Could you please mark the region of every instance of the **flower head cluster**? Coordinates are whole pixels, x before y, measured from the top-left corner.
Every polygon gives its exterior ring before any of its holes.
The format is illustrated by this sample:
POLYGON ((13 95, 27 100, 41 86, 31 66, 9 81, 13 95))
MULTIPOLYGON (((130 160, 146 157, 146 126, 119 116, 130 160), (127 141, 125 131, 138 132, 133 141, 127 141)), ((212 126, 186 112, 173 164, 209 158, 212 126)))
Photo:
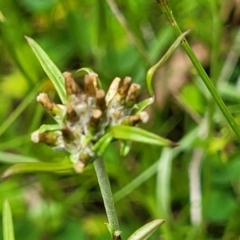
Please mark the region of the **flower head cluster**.
POLYGON ((81 172, 87 164, 91 163, 98 156, 93 149, 94 144, 105 134, 111 126, 122 125, 126 125, 133 126, 140 122, 148 122, 148 116, 146 112, 142 112, 135 114, 133 110, 140 87, 139 84, 131 83, 131 77, 126 77, 122 80, 116 77, 112 82, 106 94, 100 87, 98 81, 98 77, 96 73, 90 73, 84 76, 84 89, 80 88, 69 71, 64 73, 65 83, 65 87, 68 100, 67 104, 57 104, 51 101, 46 93, 40 93, 37 98, 37 101, 40 102, 47 111, 56 121, 58 125, 52 129, 46 128, 40 129, 32 134, 32 141, 36 143, 41 142, 58 149, 64 149, 70 153, 70 157, 77 171, 81 172))

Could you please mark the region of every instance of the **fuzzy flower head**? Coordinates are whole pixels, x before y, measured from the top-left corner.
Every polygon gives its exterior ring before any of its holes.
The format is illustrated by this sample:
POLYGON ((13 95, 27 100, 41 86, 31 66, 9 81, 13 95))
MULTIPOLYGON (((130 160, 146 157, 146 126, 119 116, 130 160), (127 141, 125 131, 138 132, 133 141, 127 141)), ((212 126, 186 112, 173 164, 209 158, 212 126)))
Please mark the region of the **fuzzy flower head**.
POLYGON ((55 120, 58 123, 51 128, 43 126, 32 134, 32 141, 36 143, 42 142, 56 149, 63 149, 70 153, 70 158, 74 165, 77 172, 82 172, 85 166, 94 161, 97 156, 94 146, 100 138, 104 136, 112 126, 124 125, 133 126, 141 122, 148 122, 148 114, 143 111, 138 113, 134 113, 134 108, 137 96, 140 89, 140 85, 131 82, 131 77, 126 77, 122 80, 118 77, 113 80, 107 92, 100 88, 97 73, 87 73, 84 78, 84 89, 80 88, 72 76, 69 72, 63 73, 65 81, 65 88, 68 100, 67 104, 57 104, 51 101, 46 93, 40 93, 37 97, 37 101, 41 103, 46 110, 55 120))

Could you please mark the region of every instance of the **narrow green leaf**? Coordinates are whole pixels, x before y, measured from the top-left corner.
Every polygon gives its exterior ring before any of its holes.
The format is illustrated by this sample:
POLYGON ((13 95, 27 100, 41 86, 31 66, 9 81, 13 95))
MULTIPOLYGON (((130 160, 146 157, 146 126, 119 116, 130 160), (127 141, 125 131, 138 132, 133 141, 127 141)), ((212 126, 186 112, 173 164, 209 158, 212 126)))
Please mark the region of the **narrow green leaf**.
POLYGON ((112 134, 113 133, 109 132, 107 133, 102 137, 98 140, 98 142, 94 145, 93 150, 97 152, 97 154, 101 156, 105 151, 109 144, 112 140, 113 139, 112 134))
POLYGON ((4 152, 0 151, 0 162, 5 163, 12 164, 21 163, 26 162, 24 163, 31 162, 38 162, 38 160, 34 158, 21 155, 17 154, 4 152))
POLYGON ((156 219, 146 224, 134 232, 128 239, 129 240, 144 240, 151 236, 153 232, 165 222, 165 220, 163 219, 156 219))
POLYGON ((6 240, 13 240, 15 239, 14 235, 14 231, 12 217, 11 209, 9 203, 7 199, 6 199, 3 204, 3 239, 6 240))
POLYGON ((171 55, 181 42, 184 38, 189 32, 191 30, 188 30, 180 35, 171 46, 161 59, 154 65, 148 70, 146 77, 146 81, 148 90, 151 97, 154 97, 154 91, 152 87, 152 79, 154 74, 156 70, 164 64, 171 55))
POLYGON ((61 72, 52 61, 49 57, 39 45, 32 39, 28 37, 25 37, 27 40, 29 44, 39 61, 45 72, 52 82, 63 104, 67 102, 67 98, 65 88, 65 81, 62 73, 61 72))
POLYGON ((137 104, 135 104, 133 113, 135 114, 140 112, 144 110, 147 106, 151 105, 154 101, 154 98, 152 97, 149 98, 144 100, 137 104))
POLYGON ((158 211, 161 215, 162 216, 168 220, 171 216, 170 215, 170 203, 171 205, 170 196, 170 192, 171 184, 170 186, 171 178, 171 173, 172 165, 173 153, 172 149, 168 148, 163 148, 163 150, 159 159, 157 169, 157 185, 156 189, 158 206, 158 211))
POLYGON ((32 172, 61 172, 73 170, 73 164, 69 161, 70 162, 66 161, 67 162, 55 163, 47 163, 43 162, 31 163, 22 163, 16 164, 10 167, 3 173, 2 178, 5 178, 15 174, 25 173, 32 172))
POLYGON ((119 126, 114 126, 110 128, 110 132, 112 133, 113 138, 125 140, 129 140, 139 142, 155 145, 162 146, 177 146, 178 144, 167 139, 161 137, 155 134, 149 132, 140 128, 130 126, 126 126, 123 125, 119 126))

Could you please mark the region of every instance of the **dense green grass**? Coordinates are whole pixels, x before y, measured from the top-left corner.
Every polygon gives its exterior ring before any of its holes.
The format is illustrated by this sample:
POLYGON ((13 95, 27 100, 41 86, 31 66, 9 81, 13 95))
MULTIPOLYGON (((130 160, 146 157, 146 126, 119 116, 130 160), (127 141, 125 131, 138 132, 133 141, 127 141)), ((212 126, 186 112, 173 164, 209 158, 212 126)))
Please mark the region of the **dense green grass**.
MULTIPOLYGON (((156 102, 148 108, 150 116, 149 123, 141 126, 150 131, 180 143, 180 148, 168 149, 134 142, 128 157, 121 157, 119 153, 119 145, 114 142, 109 146, 104 156, 114 196, 122 234, 124 239, 145 223, 156 218, 165 218, 166 222, 150 239, 237 239, 239 235, 240 158, 238 140, 209 94, 196 71, 190 63, 183 50, 179 48, 163 67, 155 74, 155 84, 156 102), (190 195, 201 204, 198 209, 190 200, 190 195), (197 211, 191 214, 191 209, 197 211)), ((0 126, 0 157, 2 173, 13 163, 36 159, 56 164, 61 160, 68 157, 67 153, 54 151, 50 148, 40 144, 34 145, 30 140, 30 134, 44 123, 54 123, 35 100, 36 96, 40 91, 47 92, 53 100, 59 101, 52 84, 46 76, 24 37, 25 35, 34 39, 46 51, 62 72, 76 70, 82 67, 91 67, 98 74, 106 90, 113 77, 131 76, 133 81, 141 84, 142 90, 139 99, 148 97, 145 81, 146 72, 167 50, 176 38, 170 25, 154 0, 150 1, 116 1, 119 13, 113 12, 109 5, 112 1, 78 1, 74 0, 50 1, 9 0, 0 2, 0 126)), ((1 181, 0 186, 0 207, 7 197, 12 209, 16 239, 108 239, 107 227, 103 223, 107 221, 93 166, 89 165, 82 174, 31 173, 15 175, 1 181)), ((194 1, 186 0, 180 1, 170 0, 169 3, 182 30, 192 29, 187 38, 237 123, 240 122, 239 106, 240 102, 239 85, 239 32, 237 26, 240 21, 236 8, 231 1, 212 1, 208 0, 194 1)))

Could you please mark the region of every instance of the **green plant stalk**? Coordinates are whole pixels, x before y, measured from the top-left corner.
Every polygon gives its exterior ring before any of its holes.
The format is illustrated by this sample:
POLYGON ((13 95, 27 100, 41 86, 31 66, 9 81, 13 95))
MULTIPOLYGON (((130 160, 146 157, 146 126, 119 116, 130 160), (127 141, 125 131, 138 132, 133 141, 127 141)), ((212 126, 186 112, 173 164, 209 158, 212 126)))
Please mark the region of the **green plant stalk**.
POLYGON ((128 22, 123 15, 119 9, 118 6, 114 0, 106 0, 112 11, 115 15, 115 16, 122 26, 126 32, 129 38, 134 45, 135 47, 138 51, 143 60, 143 62, 147 62, 148 65, 152 65, 147 52, 144 46, 137 36, 134 34, 129 25, 128 22))
MULTIPOLYGON (((199 74, 212 96, 215 101, 225 117, 233 131, 234 131, 238 138, 240 138, 240 130, 238 126, 222 100, 212 82, 208 76, 189 45, 186 39, 187 38, 184 38, 181 43, 183 48, 189 57, 199 74)), ((172 26, 177 36, 180 36, 182 33, 173 15, 173 14, 168 5, 168 1, 166 0, 156 0, 159 5, 161 10, 166 16, 168 20, 172 26)))
MULTIPOLYGON (((221 29, 221 22, 218 9, 217 2, 215 1, 210 1, 211 10, 212 16, 212 29, 214 29, 214 32, 212 33, 211 50, 211 60, 210 77, 215 87, 216 87, 219 75, 219 71, 220 67, 219 64, 219 60, 220 50, 219 52, 220 47, 221 29)), ((213 98, 209 100, 208 115, 207 113, 208 121, 208 136, 209 138, 214 127, 214 123, 213 118, 216 108, 216 105, 213 98)))
POLYGON ((109 180, 103 159, 103 158, 98 157, 94 162, 94 166, 96 173, 100 189, 102 195, 105 208, 108 220, 108 228, 110 232, 112 239, 116 240, 120 240, 121 239, 118 221, 116 212, 112 193, 109 180))

